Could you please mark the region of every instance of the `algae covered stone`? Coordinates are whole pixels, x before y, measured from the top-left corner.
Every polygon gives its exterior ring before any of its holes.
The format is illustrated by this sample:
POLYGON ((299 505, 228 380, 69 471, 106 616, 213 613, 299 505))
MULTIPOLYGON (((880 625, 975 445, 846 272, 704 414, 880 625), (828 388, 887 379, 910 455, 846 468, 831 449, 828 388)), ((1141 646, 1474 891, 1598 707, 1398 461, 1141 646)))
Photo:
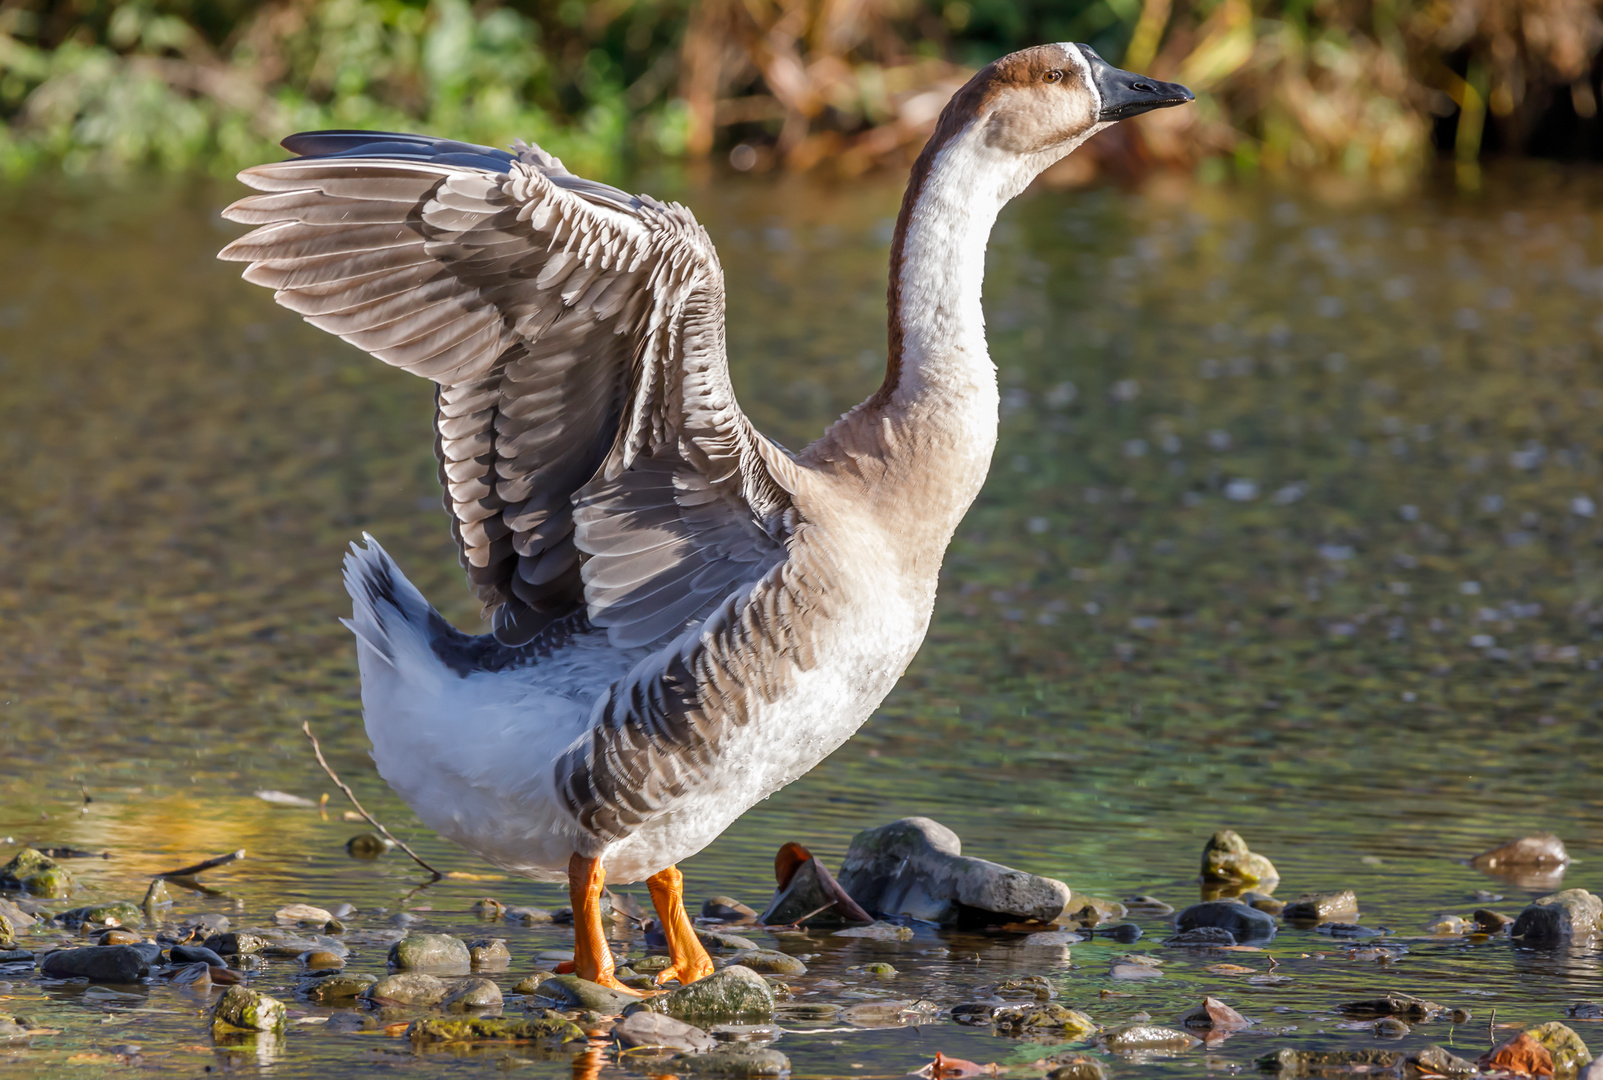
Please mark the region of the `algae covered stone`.
POLYGON ((1009 1034, 1038 1033, 1046 1032, 1069 1039, 1084 1038, 1096 1032, 1099 1025, 1086 1013, 1053 1003, 1039 1004, 1007 1005, 997 1007, 992 1014, 992 1022, 999 1031, 1009 1034))
POLYGON ((1269 859, 1250 851, 1245 840, 1233 830, 1225 829, 1217 832, 1209 839, 1203 851, 1201 869, 1203 878, 1208 881, 1250 884, 1278 881, 1279 876, 1269 859))
POLYGON ((473 1018, 427 1019, 415 1021, 406 1030, 407 1036, 415 1043, 431 1043, 488 1040, 563 1043, 585 1039, 584 1031, 570 1021, 555 1017, 533 1018, 471 1017, 473 1018))
POLYGON ((1593 1057, 1585 1043, 1574 1030, 1560 1022, 1553 1021, 1526 1028, 1524 1032, 1548 1050, 1552 1057, 1555 1073, 1561 1075, 1575 1072, 1592 1061, 1593 1057))
POLYGON ((337 1002, 348 1002, 360 997, 378 981, 372 974, 351 974, 339 973, 324 977, 303 980, 297 987, 297 994, 310 1000, 325 1004, 337 1002))
POLYGON ((288 1019, 284 1003, 267 995, 237 984, 230 987, 219 999, 213 1013, 213 1034, 236 1030, 265 1032, 283 1030, 288 1019))
POLYGON ((56 917, 57 921, 68 927, 75 928, 89 924, 101 924, 114 927, 143 924, 143 912, 139 906, 129 901, 116 901, 71 909, 56 917))
POLYGON ((449 935, 411 932, 393 945, 388 956, 389 965, 400 970, 445 972, 465 975, 471 967, 471 955, 467 944, 460 939, 449 935))
POLYGON ((57 899, 69 896, 75 885, 74 879, 64 866, 34 848, 22 848, 4 867, 0 867, 0 889, 20 890, 39 898, 57 899))
POLYGON ((773 988, 758 973, 740 965, 731 965, 690 985, 641 1002, 631 1008, 630 1013, 642 1009, 663 1013, 684 1020, 702 1019, 724 1021, 749 1020, 769 1020, 773 1017, 775 1000, 773 988))

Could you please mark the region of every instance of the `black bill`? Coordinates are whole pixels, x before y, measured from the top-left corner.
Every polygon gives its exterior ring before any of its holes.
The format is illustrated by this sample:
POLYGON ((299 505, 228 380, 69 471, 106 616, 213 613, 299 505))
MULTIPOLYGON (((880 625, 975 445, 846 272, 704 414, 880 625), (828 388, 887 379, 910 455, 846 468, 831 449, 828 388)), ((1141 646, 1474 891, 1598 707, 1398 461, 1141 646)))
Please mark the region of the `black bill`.
POLYGON ((1086 45, 1077 45, 1090 68, 1091 78, 1099 93, 1102 105, 1098 118, 1102 121, 1118 121, 1157 109, 1183 104, 1194 100, 1193 92, 1180 84, 1160 82, 1147 77, 1113 67, 1086 45))

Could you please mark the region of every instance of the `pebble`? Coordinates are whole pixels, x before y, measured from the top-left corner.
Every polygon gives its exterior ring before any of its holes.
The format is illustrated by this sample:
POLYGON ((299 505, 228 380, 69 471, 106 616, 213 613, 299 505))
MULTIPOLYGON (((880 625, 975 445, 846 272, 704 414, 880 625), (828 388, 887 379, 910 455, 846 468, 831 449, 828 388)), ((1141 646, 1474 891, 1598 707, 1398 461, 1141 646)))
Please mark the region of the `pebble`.
POLYGON ((1134 923, 1122 922, 1107 926, 1100 926, 1095 929, 1095 936, 1104 937, 1117 943, 1128 944, 1140 939, 1143 935, 1142 928, 1134 923))
POLYGON ((1473 1075, 1478 1072, 1478 1067, 1472 1062, 1457 1056, 1439 1045, 1431 1045, 1415 1054, 1409 1055, 1408 1062, 1419 1072, 1429 1075, 1453 1077, 1473 1075))
POLYGON ((728 958, 729 963, 741 965, 761 974, 796 976, 807 974, 807 965, 794 957, 775 950, 754 949, 736 952, 728 958))
POLYGON ((721 950, 734 952, 761 951, 757 943, 746 937, 699 927, 696 930, 696 935, 704 947, 710 950, 721 950))
POLYGON ((605 1015, 616 1015, 641 999, 584 979, 576 975, 553 975, 528 992, 533 996, 567 1006, 594 1010, 605 1015))
POLYGON ((120 945, 116 946, 96 946, 55 951, 46 955, 41 962, 40 971, 43 976, 56 979, 83 978, 97 982, 120 983, 133 983, 149 973, 149 963, 142 951, 132 946, 120 945))
POLYGON ((1161 978, 1164 974, 1157 968, 1149 965, 1136 962, 1128 958, 1112 961, 1109 972, 1110 977, 1116 980, 1123 981, 1145 980, 1161 978))
POLYGON ((1358 908, 1357 896, 1352 889, 1305 894, 1297 900, 1287 904, 1280 914, 1288 922, 1314 923, 1335 921, 1339 915, 1356 915, 1358 908))
POLYGON ((1337 1006, 1338 1011, 1351 1015, 1366 1017, 1380 1017, 1387 1016, 1404 1017, 1415 1022, 1431 1019, 1445 1011, 1443 1007, 1431 1001, 1410 995, 1392 992, 1373 998, 1350 1001, 1337 1006))
POLYGON ((1175 909, 1170 905, 1156 898, 1146 895, 1139 895, 1126 898, 1123 902, 1129 915, 1143 917, 1163 917, 1173 914, 1175 909))
POLYGON ((1101 1034, 1097 1040, 1100 1045, 1111 1052, 1124 1052, 1144 1050, 1177 1050, 1188 1049, 1201 1044, 1201 1040, 1180 1030, 1150 1024, 1132 1024, 1114 1028, 1101 1034))
POLYGON ((505 939, 496 938, 476 939, 468 946, 471 965, 476 969, 505 970, 511 960, 511 954, 505 939))
POLYGON ((1588 1001, 1574 1003, 1567 1007, 1566 1016, 1573 1019, 1592 1020, 1603 1020, 1603 1005, 1588 1001))
POLYGON ((1562 842, 1557 836, 1550 833, 1526 835, 1474 856, 1470 864, 1478 869, 1493 870, 1504 868, 1545 866, 1550 867, 1566 865, 1571 861, 1562 842))
POLYGON ((233 1029, 252 1031, 280 1031, 286 1026, 287 1012, 284 1003, 275 998, 243 986, 231 986, 219 999, 213 1011, 213 1034, 233 1029))
POLYGON ((641 1010, 625 1017, 612 1028, 610 1034, 625 1049, 655 1049, 679 1052, 697 1053, 712 1049, 716 1042, 706 1031, 665 1014, 641 1010))
POLYGON ((697 1074, 745 1077, 754 1076, 778 1076, 790 1072, 790 1060, 776 1049, 736 1043, 684 1059, 686 1066, 697 1074))
POLYGON ((773 1017, 775 1005, 774 989, 758 973, 740 965, 731 965, 690 985, 633 1005, 632 1011, 644 1008, 693 1022, 699 1019, 720 1021, 749 1020, 767 1021, 773 1017))
POLYGON ((1315 927, 1315 932, 1338 938, 1351 939, 1376 937, 1384 935, 1387 931, 1382 928, 1365 927, 1355 923, 1337 922, 1326 922, 1315 927))
POLYGON ((16 1017, 0 1013, 0 1046, 26 1042, 30 1037, 30 1029, 16 1017))
POLYGON ((95 940, 100 945, 133 945, 145 943, 142 935, 134 931, 119 928, 106 931, 95 940))
POLYGON ((901 973, 891 964, 881 962, 873 963, 852 966, 847 970, 860 972, 863 974, 878 977, 894 977, 901 973))
POLYGON ((1401 1038, 1409 1034, 1412 1030, 1409 1024, 1394 1017, 1384 1017, 1374 1022, 1372 1030, 1377 1037, 1386 1038, 1401 1038))
POLYGON ((377 833, 368 832, 351 837, 346 843, 346 849, 349 855, 355 858, 367 860, 375 859, 386 853, 393 845, 388 839, 377 833))
POLYGON ((1224 947, 1237 945, 1236 938, 1229 930, 1216 926, 1206 925, 1184 931, 1165 940, 1162 944, 1167 947, 1224 947))
POLYGON ((0 889, 23 891, 34 897, 48 899, 66 898, 74 890, 76 883, 68 870, 59 863, 33 848, 22 848, 0 871, 0 889))
POLYGON ((304 952, 297 957, 303 968, 310 970, 317 969, 338 968, 343 967, 345 962, 343 958, 328 950, 317 949, 304 952))
POLYGON ((992 1024, 1000 1031, 1007 1034, 1046 1032, 1068 1039, 1085 1038, 1097 1030, 1097 1023, 1086 1013, 1053 1003, 1033 1004, 1007 1005, 996 1008, 991 1015, 992 1024))
POLYGON ((1096 1059, 1079 1053, 1075 1053, 1046 1073, 1046 1080, 1107 1080, 1108 1073, 1104 1065, 1096 1059))
POLYGON ((253 934, 237 932, 213 934, 205 940, 204 947, 218 954, 225 956, 260 953, 272 943, 266 939, 253 934))
POLYGON ((1200 927, 1215 927, 1229 931, 1240 942, 1257 942, 1272 939, 1277 929, 1275 918, 1267 913, 1238 902, 1215 900, 1192 905, 1182 910, 1176 918, 1176 929, 1182 932, 1200 927))
POLYGON ((1003 999, 1025 997, 1037 1001, 1050 1001, 1058 996, 1057 990, 1047 978, 1037 975, 1021 975, 1007 978, 991 986, 984 988, 986 992, 1003 999))
POLYGON ((401 970, 467 974, 471 965, 471 955, 467 945, 460 939, 449 935, 413 932, 395 943, 390 950, 387 961, 390 966, 401 970))
POLYGON ((173 963, 201 963, 216 967, 226 967, 226 961, 216 952, 209 948, 191 945, 173 945, 169 954, 173 963))
POLYGON ((505 919, 509 922, 515 922, 525 926, 548 924, 554 921, 553 913, 545 909, 523 906, 525 907, 508 907, 505 912, 505 919))
POLYGON ((475 902, 471 909, 476 917, 488 921, 495 921, 501 919, 507 912, 507 906, 494 898, 486 897, 475 902))
POLYGON ((1208 996, 1203 999, 1202 1003, 1185 1012, 1178 1020, 1183 1027, 1220 1031, 1232 1031, 1250 1026, 1251 1022, 1236 1010, 1217 998, 1208 996))
POLYGON ((1020 941, 1020 947, 1028 949, 1062 949, 1085 940, 1085 936, 1069 931, 1047 931, 1028 934, 1020 941))
POLYGON ((1501 933, 1515 922, 1515 917, 1487 909, 1475 909, 1472 914, 1472 918, 1479 932, 1491 935, 1501 933))
POLYGON ((1402 1051, 1378 1050, 1325 1051, 1292 1050, 1288 1048, 1258 1058, 1256 1064, 1260 1071, 1281 1073, 1293 1076, 1319 1075, 1329 1072, 1392 1072, 1398 1070, 1405 1060, 1402 1051))
POLYGON ((440 1005, 458 1011, 485 1008, 500 1008, 503 1004, 503 995, 497 984, 493 980, 480 976, 470 976, 450 984, 450 988, 440 1005))
POLYGON ((913 931, 910 927, 884 922, 876 922, 866 926, 856 927, 835 931, 832 936, 843 938, 857 938, 884 941, 907 941, 913 938, 913 931))
POLYGON ((360 997, 366 1000, 387 1004, 416 1005, 435 1005, 442 1001, 451 989, 445 981, 433 975, 419 972, 405 972, 378 979, 360 992, 360 997))
POLYGON ((165 976, 171 984, 199 989, 208 988, 212 985, 211 973, 213 969, 207 964, 198 962, 185 964, 171 969, 165 976))
POLYGON ((142 909, 129 901, 115 901, 109 903, 73 908, 55 917, 54 921, 73 928, 91 924, 97 924, 114 927, 140 923, 143 919, 142 909))
POLYGON ((352 1001, 363 996, 366 990, 379 980, 371 974, 354 974, 338 973, 322 977, 305 979, 296 988, 297 995, 324 1004, 352 1001))
POLYGON ((1286 903, 1263 893, 1251 891, 1241 893, 1238 899, 1249 906, 1272 915, 1280 915, 1286 907, 1286 903))
MULTIPOLYGON (((841 1006, 829 1003, 784 1003, 776 1006, 776 1018, 788 1022, 829 1021, 838 1019, 842 1010, 841 1006)), ((989 1018, 989 1006, 986 1006, 987 1012, 987 1023, 989 1018)))
POLYGON ((325 909, 304 903, 293 903, 280 908, 274 914, 274 920, 279 923, 294 924, 303 922, 312 923, 320 928, 335 918, 331 912, 325 909))

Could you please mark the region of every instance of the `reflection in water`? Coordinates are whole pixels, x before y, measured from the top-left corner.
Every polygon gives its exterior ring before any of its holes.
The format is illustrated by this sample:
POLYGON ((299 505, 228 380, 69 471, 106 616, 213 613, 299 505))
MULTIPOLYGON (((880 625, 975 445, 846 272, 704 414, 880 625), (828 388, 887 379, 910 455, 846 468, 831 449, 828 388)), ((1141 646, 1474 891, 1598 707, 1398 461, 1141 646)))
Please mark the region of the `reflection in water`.
MULTIPOLYGON (((1036 1061, 1041 1044, 929 1019, 1021 970, 1048 974, 1063 1001, 1111 1025, 1145 1012, 1167 1024, 1210 992, 1263 1022, 1216 1047, 1152 1061, 1142 1071, 1179 1075, 1212 1055, 1231 1069, 1281 1045, 1363 1048, 1373 1039, 1332 1021, 1337 1002, 1397 988, 1510 1021, 1551 1019, 1598 987, 1595 948, 1532 952, 1495 940, 1427 935, 1437 917, 1489 906, 1511 914, 1558 880, 1484 877, 1461 860, 1526 830, 1556 831, 1577 859, 1562 884, 1596 889, 1603 820, 1595 780, 1603 606, 1600 329, 1603 325, 1602 183, 1587 173, 1522 173, 1470 200, 1443 194, 1396 200, 1181 185, 1036 196, 1004 214, 988 264, 987 313, 1002 389, 1002 437, 991 480, 953 544, 930 640, 901 686, 858 738, 684 866, 692 895, 730 894, 761 908, 776 848, 795 839, 835 866, 853 831, 911 813, 930 815, 963 835, 965 851, 1061 878, 1090 895, 1190 901, 1206 836, 1233 826, 1281 871, 1280 897, 1352 887, 1385 949, 1291 927, 1260 952, 1160 950, 1166 921, 1144 914, 1136 944, 1097 938, 1045 956, 1004 935, 919 933, 903 944, 814 936, 761 942, 811 957, 791 990, 830 1018, 789 1021, 779 1043, 799 1075, 902 1075, 941 1051, 980 1062, 1036 1061), (840 1009, 868 1002, 903 1021, 843 1034, 840 1009), (1154 979, 1117 979, 1118 957, 1152 953, 1166 960, 1154 979), (900 974, 870 981, 850 968, 879 961, 900 974)), ((474 900, 563 906, 560 890, 509 880, 437 841, 381 786, 365 756, 338 564, 345 544, 371 530, 459 626, 478 626, 438 504, 427 387, 307 328, 212 260, 231 232, 214 215, 233 190, 203 187, 0 193, 0 547, 0 837, 112 852, 112 860, 70 860, 84 898, 139 898, 149 874, 244 846, 246 859, 203 876, 222 896, 177 890, 171 921, 224 913, 239 927, 267 924, 283 902, 354 903, 351 970, 378 972, 403 907, 423 928, 508 939, 515 983, 540 950, 572 947, 566 929, 476 920, 474 900), (437 866, 482 875, 421 888, 415 867, 393 854, 361 863, 342 846, 366 825, 319 813, 254 799, 259 788, 315 797, 330 789, 297 731, 306 719, 362 800, 437 866)), ((899 191, 890 180, 823 189, 785 181, 657 192, 692 204, 718 242, 730 288, 730 349, 743 404, 761 428, 797 447, 877 384, 884 354, 884 258, 899 191)), ((190 991, 158 985, 130 1003, 37 984, 10 968, 5 1008, 65 1031, 25 1052, 38 1064, 135 1042, 166 1070, 266 1064, 255 1049, 216 1046, 190 991)), ((274 1075, 363 1075, 415 1059, 374 1020, 297 1001, 303 1016, 269 1055, 274 1075)), ((429 1070, 504 1060, 554 1079, 613 1063, 532 1047, 428 1055, 429 1070)), ((256 985, 293 998, 297 964, 273 959, 256 985)), ((1419 1025, 1399 1046, 1474 1039, 1441 1023, 1419 1025)))

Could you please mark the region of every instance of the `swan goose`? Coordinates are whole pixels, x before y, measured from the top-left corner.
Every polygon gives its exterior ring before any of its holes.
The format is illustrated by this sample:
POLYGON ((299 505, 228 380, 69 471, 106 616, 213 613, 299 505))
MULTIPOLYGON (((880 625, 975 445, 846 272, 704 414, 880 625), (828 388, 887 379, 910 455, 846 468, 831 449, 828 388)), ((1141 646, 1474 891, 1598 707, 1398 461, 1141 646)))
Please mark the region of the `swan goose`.
POLYGON ((1062 42, 1018 51, 985 67, 952 98, 912 170, 890 253, 888 370, 880 389, 797 455, 755 432, 737 405, 726 366, 723 275, 710 239, 688 210, 578 177, 534 145, 508 152, 413 135, 344 131, 301 133, 283 142, 298 157, 245 170, 240 180, 259 192, 227 208, 226 218, 257 227, 220 252, 307 321, 436 384, 435 444, 446 506, 469 580, 492 616, 492 633, 471 637, 445 623, 371 536, 345 558, 366 725, 378 771, 432 829, 503 868, 539 880, 567 880, 576 914, 575 970, 584 978, 619 989, 598 908, 604 881, 646 881, 672 953, 660 980, 688 984, 713 970, 684 909, 678 862, 704 848, 749 807, 810 770, 859 728, 906 669, 927 631, 943 552, 987 474, 998 427, 998 390, 984 335, 981 289, 986 241, 999 210, 1045 169, 1116 120, 1191 100, 1190 91, 1113 68, 1086 46, 1062 42))

